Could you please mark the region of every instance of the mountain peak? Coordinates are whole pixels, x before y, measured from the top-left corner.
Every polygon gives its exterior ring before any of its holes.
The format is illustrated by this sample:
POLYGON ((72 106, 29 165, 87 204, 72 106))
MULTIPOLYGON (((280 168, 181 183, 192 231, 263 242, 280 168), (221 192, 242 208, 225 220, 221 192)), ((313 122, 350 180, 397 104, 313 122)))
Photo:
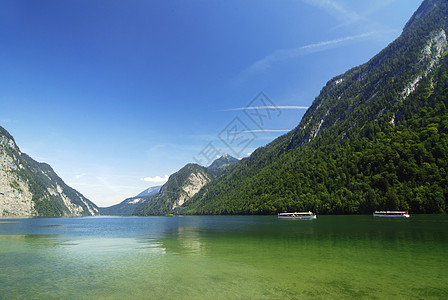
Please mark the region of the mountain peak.
POLYGON ((235 164, 239 160, 235 158, 228 154, 224 154, 218 158, 214 161, 212 163, 208 168, 208 169, 213 170, 222 170, 229 166, 235 164))

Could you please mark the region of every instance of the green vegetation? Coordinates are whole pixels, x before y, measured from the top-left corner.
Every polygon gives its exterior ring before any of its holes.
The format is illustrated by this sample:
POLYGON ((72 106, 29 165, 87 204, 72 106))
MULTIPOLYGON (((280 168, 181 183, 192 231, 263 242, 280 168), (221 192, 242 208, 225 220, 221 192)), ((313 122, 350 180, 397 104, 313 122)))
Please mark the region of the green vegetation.
POLYGON ((424 54, 423 49, 441 30, 448 31, 448 5, 446 1, 425 1, 414 16, 424 13, 420 18, 413 17, 399 38, 367 63, 329 81, 295 130, 281 137, 231 168, 221 177, 207 185, 189 202, 176 212, 187 214, 269 214, 285 211, 312 210, 322 214, 342 214, 369 213, 377 209, 404 209, 416 213, 445 213, 448 207, 448 62, 444 53, 438 57, 438 48, 431 44, 431 54, 424 54), (421 79, 413 92, 408 95, 403 91, 421 75, 421 79))

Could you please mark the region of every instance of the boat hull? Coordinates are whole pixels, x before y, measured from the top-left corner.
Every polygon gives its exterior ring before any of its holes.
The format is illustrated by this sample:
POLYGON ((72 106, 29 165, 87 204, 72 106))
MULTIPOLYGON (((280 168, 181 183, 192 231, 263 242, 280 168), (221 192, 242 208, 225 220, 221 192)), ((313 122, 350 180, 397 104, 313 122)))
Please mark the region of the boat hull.
POLYGON ((374 212, 373 215, 375 217, 379 217, 396 218, 408 218, 411 216, 407 213, 400 214, 386 213, 378 213, 374 212))
POLYGON ((279 219, 316 219, 316 215, 312 216, 278 216, 279 219))

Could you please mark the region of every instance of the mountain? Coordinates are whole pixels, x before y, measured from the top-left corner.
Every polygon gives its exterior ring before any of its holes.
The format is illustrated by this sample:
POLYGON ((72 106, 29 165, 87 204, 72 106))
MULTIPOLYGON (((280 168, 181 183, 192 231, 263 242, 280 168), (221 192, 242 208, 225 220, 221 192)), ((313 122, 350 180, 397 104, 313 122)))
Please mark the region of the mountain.
POLYGON ((136 215, 166 215, 174 212, 185 204, 209 182, 216 178, 225 171, 226 167, 227 168, 239 161, 228 154, 225 154, 216 160, 208 167, 204 167, 197 164, 188 164, 178 171, 170 176, 166 184, 163 185, 158 193, 137 206, 133 214, 136 215))
POLYGON ((223 155, 214 161, 212 163, 208 168, 210 171, 214 172, 219 173, 223 171, 228 167, 238 162, 238 159, 235 158, 227 154, 225 154, 223 155))
POLYGON ((154 187, 150 187, 147 189, 138 194, 136 197, 146 197, 151 196, 157 194, 162 186, 152 186, 154 187))
POLYGON ((330 80, 323 88, 296 128, 264 147, 258 149, 248 158, 242 160, 222 176, 211 182, 183 206, 182 214, 273 214, 283 211, 311 210, 324 214, 370 213, 377 209, 402 209, 417 213, 433 213, 448 212, 448 62, 447 58, 448 0, 425 0, 404 27, 402 35, 368 62, 330 80))
POLYGON ((118 204, 108 207, 101 207, 99 208, 101 215, 116 215, 121 216, 132 215, 133 212, 138 205, 145 201, 152 196, 157 194, 162 186, 154 186, 156 187, 151 187, 143 191, 134 197, 128 198, 118 204))
POLYGON ((27 155, 21 152, 12 136, 2 127, 0 127, 0 214, 3 216, 77 216, 98 215, 99 211, 95 204, 94 204, 77 191, 66 185, 63 181, 53 170, 48 164, 37 162, 27 155))

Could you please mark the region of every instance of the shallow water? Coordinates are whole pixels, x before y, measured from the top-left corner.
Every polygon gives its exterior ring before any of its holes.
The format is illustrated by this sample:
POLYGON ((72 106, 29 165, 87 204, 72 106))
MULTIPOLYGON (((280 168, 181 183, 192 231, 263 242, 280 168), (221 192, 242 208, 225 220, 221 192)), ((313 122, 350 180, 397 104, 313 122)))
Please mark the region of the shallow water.
POLYGON ((271 216, 199 217, 105 217, 46 219, 0 219, 0 299, 207 299, 232 299, 357 298, 448 298, 448 215, 414 215, 409 219, 374 218, 370 216, 318 216, 317 220, 280 220, 271 216))

